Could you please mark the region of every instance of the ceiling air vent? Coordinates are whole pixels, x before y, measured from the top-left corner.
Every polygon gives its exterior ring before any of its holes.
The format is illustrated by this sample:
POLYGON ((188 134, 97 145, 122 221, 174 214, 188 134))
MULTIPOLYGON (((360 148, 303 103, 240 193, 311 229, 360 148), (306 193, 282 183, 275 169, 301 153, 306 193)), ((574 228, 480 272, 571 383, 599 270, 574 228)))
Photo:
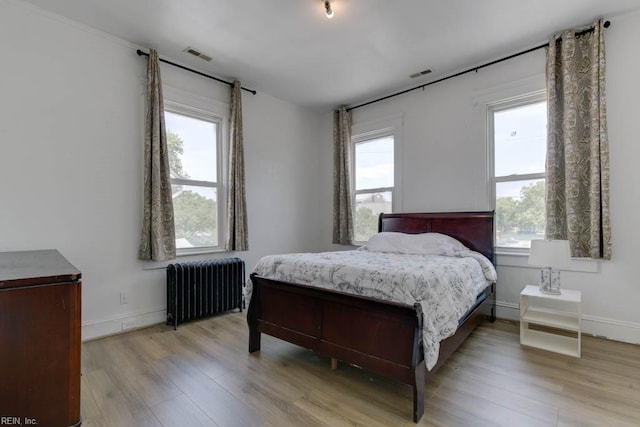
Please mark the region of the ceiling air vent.
POLYGON ((190 46, 189 46, 182 50, 202 59, 208 62, 212 60, 211 56, 206 55, 194 48, 190 46))
POLYGON ((410 78, 415 78, 428 74, 432 72, 431 69, 425 69, 427 70, 420 71, 410 75, 410 78))

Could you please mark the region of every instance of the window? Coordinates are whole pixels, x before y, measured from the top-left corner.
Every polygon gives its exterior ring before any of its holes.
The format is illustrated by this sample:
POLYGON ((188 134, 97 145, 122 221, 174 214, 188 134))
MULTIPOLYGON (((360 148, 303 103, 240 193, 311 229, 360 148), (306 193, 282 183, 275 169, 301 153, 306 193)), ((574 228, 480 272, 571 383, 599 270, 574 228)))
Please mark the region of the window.
POLYGON ((221 237, 221 198, 223 189, 221 185, 221 151, 222 119, 204 111, 165 101, 165 119, 170 166, 176 240, 176 246, 179 254, 186 254, 220 247, 221 237))
POLYGON ((386 129, 381 131, 357 135, 351 138, 354 144, 354 184, 355 193, 354 233, 356 242, 366 242, 368 238, 377 233, 378 227, 378 214, 392 212, 394 188, 394 129, 386 129))
POLYGON ((530 248, 530 240, 544 238, 545 230, 545 173, 546 151, 546 125, 547 117, 546 103, 543 92, 531 95, 507 102, 489 105, 489 126, 493 144, 494 162, 494 186, 496 218, 496 243, 497 247, 520 248, 530 248))

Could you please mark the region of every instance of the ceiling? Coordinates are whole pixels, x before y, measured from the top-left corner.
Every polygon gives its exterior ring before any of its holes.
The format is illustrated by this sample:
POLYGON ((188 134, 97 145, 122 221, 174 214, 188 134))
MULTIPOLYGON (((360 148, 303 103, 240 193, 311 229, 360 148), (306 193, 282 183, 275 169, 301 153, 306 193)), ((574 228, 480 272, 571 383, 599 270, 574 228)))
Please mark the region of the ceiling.
POLYGON ((23 0, 39 7, 119 37, 142 47, 155 48, 161 56, 210 74, 227 79, 239 78, 244 86, 299 105, 321 111, 343 104, 352 105, 425 83, 443 76, 543 43, 555 32, 589 23, 596 17, 610 19, 615 27, 615 16, 640 7, 638 0, 549 0, 524 1, 502 0, 331 0, 335 14, 331 20, 324 16, 323 0, 23 0), (189 45, 214 58, 208 63, 182 51, 189 45), (413 79, 409 75, 428 68, 432 74, 413 79))

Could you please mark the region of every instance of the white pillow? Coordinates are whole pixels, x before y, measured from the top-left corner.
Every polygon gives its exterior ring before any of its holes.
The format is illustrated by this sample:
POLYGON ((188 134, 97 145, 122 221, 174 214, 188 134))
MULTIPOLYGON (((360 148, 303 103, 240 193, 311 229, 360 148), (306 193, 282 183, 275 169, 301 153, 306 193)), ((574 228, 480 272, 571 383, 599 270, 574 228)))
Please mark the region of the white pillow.
POLYGON ((377 252, 387 252, 407 254, 436 255, 441 255, 452 256, 469 250, 463 244, 454 238, 440 233, 409 234, 396 232, 382 232, 373 236, 367 241, 366 246, 367 250, 377 252))

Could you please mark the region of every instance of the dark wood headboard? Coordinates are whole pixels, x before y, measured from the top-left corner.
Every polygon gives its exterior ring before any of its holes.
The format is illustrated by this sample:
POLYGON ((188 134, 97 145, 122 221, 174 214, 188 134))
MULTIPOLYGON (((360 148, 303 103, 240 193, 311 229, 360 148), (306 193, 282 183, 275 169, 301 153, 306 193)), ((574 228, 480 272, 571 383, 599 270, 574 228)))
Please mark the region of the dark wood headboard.
POLYGON ((495 264, 494 225, 494 211, 483 211, 479 212, 451 212, 429 213, 401 213, 379 214, 378 232, 401 232, 411 234, 434 232, 445 234, 455 238, 469 248, 484 255, 495 264))

